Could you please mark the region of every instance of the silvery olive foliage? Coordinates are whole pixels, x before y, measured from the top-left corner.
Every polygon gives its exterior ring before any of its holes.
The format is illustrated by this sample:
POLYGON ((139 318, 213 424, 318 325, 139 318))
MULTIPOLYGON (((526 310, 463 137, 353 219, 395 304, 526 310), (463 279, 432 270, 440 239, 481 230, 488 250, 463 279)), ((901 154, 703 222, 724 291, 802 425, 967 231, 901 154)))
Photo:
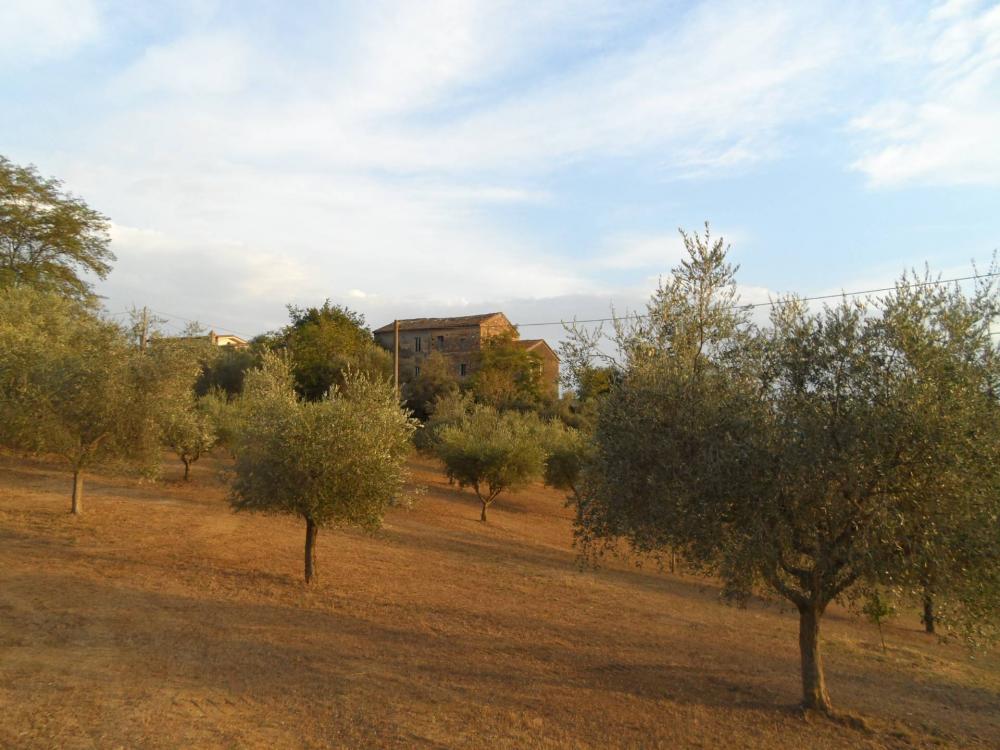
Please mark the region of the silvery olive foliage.
POLYGON ((83 471, 95 465, 127 461, 150 469, 158 463, 157 411, 171 385, 157 360, 132 346, 124 329, 100 318, 83 305, 56 293, 25 286, 0 289, 0 436, 5 445, 25 451, 54 454, 66 460, 74 474, 72 511, 83 512, 83 471))
POLYGON ((379 528, 386 509, 401 496, 407 477, 405 463, 416 422, 399 405, 391 382, 356 371, 345 371, 343 387, 333 387, 321 401, 307 401, 297 395, 292 371, 285 359, 270 353, 263 355, 262 367, 247 374, 239 407, 238 434, 235 447, 235 477, 230 497, 235 510, 295 515, 306 521, 306 582, 315 578, 315 540, 319 527, 359 527, 371 532, 379 528))
MULTIPOLYGON (((918 596, 931 579, 941 621, 968 636, 983 637, 995 627, 998 608, 1000 449, 997 348, 989 329, 999 310, 997 288, 987 279, 970 292, 907 274, 884 299, 845 300, 817 311, 793 297, 775 303, 768 325, 756 326, 737 302, 734 267, 727 262, 725 245, 706 234, 683 236, 688 255, 653 295, 645 317, 617 319, 612 338, 617 354, 603 358, 614 369, 613 385, 600 402, 591 456, 583 470, 576 527, 577 540, 586 554, 597 555, 624 540, 639 553, 658 553, 674 548, 695 568, 718 575, 736 600, 764 590, 789 600, 799 611, 804 706, 830 712, 818 639, 821 616, 831 601, 875 584, 918 596)), ((596 338, 580 333, 575 339, 578 355, 569 367, 591 366, 596 338)))
POLYGON ((491 406, 475 405, 456 421, 441 428, 435 446, 436 453, 443 463, 449 479, 458 483, 461 488, 471 487, 481 503, 481 521, 487 521, 487 510, 501 493, 515 491, 531 481, 542 477, 548 452, 547 439, 549 427, 532 413, 499 412, 491 406))

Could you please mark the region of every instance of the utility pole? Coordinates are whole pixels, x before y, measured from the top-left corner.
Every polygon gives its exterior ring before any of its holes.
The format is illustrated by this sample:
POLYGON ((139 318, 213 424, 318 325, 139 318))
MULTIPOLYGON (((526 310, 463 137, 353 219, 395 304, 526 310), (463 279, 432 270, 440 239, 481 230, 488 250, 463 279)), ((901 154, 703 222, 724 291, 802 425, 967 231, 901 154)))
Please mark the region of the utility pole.
POLYGON ((140 351, 145 352, 147 347, 147 343, 148 327, 149 323, 148 318, 148 308, 144 305, 142 312, 142 316, 140 336, 140 351))
POLYGON ((398 319, 394 321, 394 379, 397 402, 400 398, 399 367, 399 350, 400 344, 399 333, 400 329, 398 319))

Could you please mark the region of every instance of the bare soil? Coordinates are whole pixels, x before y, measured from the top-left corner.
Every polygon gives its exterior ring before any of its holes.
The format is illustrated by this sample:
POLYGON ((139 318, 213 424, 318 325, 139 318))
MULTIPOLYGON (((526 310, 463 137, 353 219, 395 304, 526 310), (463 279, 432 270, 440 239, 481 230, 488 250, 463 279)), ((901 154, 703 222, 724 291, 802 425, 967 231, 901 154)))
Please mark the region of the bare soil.
POLYGON ((571 517, 559 493, 538 487, 498 500, 484 525, 473 497, 450 486, 434 463, 413 458, 414 481, 428 490, 413 509, 393 509, 376 536, 325 528, 318 538, 319 582, 302 583, 304 524, 297 519, 235 514, 227 506, 223 459, 202 459, 185 485, 176 461, 159 484, 106 476, 87 476, 84 516, 69 515, 70 478, 61 465, 3 455, 0 459, 0 748, 308 748, 347 747, 632 748, 1000 748, 1000 660, 996 653, 976 655, 923 634, 916 613, 905 613, 886 628, 887 653, 882 653, 877 629, 845 610, 833 609, 823 621, 823 645, 831 695, 847 719, 835 721, 798 712, 799 685, 796 614, 777 605, 754 601, 745 611, 724 605, 713 582, 615 562, 597 571, 580 569, 572 546, 571 517))

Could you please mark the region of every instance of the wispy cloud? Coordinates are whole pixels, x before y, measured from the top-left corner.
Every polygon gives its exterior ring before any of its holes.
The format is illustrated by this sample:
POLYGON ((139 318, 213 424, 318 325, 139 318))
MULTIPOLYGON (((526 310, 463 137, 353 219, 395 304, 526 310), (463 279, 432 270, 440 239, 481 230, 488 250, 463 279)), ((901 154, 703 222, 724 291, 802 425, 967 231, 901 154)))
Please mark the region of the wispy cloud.
POLYGON ((896 186, 916 183, 942 185, 971 184, 1000 185, 1000 55, 1000 5, 967 0, 953 1, 936 6, 924 21, 911 27, 910 47, 897 49, 900 59, 914 82, 905 95, 886 99, 852 120, 852 128, 868 138, 868 145, 853 166, 877 186, 896 186))
POLYGON ((101 29, 100 16, 96 4, 91 0, 5 0, 0 6, 0 64, 9 69, 29 67, 38 63, 67 57, 76 51, 84 44, 95 39, 101 29))
MULTIPOLYGON (((590 0, 377 2, 312 8, 307 15, 193 0, 182 13, 121 3, 104 20, 86 0, 0 5, 0 59, 54 60, 90 44, 100 48, 78 95, 94 107, 72 130, 73 154, 42 143, 43 171, 64 177, 72 188, 118 221, 114 242, 120 262, 102 290, 114 299, 139 300, 148 295, 197 312, 204 303, 273 326, 286 303, 343 297, 375 316, 431 306, 458 308, 509 301, 527 314, 534 299, 564 318, 560 297, 606 308, 611 298, 639 300, 681 254, 675 223, 698 222, 704 214, 648 218, 636 225, 594 209, 643 179, 680 188, 764 169, 801 149, 801 130, 842 137, 848 121, 859 168, 877 185, 999 181, 998 11, 979 3, 951 3, 931 11, 848 1, 673 4, 643 0, 615 3, 590 0), (886 75, 910 82, 891 99, 880 95, 886 75)), ((648 202, 659 208, 669 203, 659 194, 648 202)))
POLYGON ((186 95, 237 93, 246 85, 251 51, 239 35, 222 32, 205 34, 197 33, 166 43, 148 47, 141 56, 117 77, 111 87, 123 94, 168 93, 186 95))

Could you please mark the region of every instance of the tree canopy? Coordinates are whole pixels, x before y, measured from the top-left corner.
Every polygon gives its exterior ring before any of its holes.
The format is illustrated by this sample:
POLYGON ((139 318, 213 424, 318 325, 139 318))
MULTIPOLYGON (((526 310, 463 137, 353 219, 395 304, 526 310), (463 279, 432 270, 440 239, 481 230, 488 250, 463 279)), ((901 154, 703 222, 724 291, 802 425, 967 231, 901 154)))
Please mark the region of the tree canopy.
POLYGON ((444 463, 447 475, 461 487, 471 487, 481 503, 481 521, 487 521, 487 510, 502 492, 515 490, 542 475, 547 454, 544 437, 545 427, 535 415, 512 412, 501 413, 489 406, 476 405, 459 420, 442 428, 436 443, 437 454, 444 463))
POLYGON ((813 313, 799 300, 786 299, 775 306, 769 326, 758 329, 736 305, 735 269, 726 261, 726 246, 706 235, 683 235, 688 256, 653 296, 645 318, 617 322, 615 340, 621 355, 612 363, 617 374, 598 409, 592 458, 586 467, 578 506, 577 537, 592 555, 623 539, 640 552, 659 553, 676 548, 694 566, 722 577, 728 594, 740 600, 757 590, 769 590, 794 604, 799 613, 804 706, 831 711, 819 648, 819 622, 831 600, 856 595, 863 587, 890 586, 901 592, 919 590, 931 564, 943 617, 959 628, 981 632, 996 614, 1000 544, 997 531, 1000 460, 997 351, 988 329, 998 310, 996 288, 987 282, 972 293, 904 278, 887 298, 843 302, 813 313))
POLYGON ((536 410, 544 403, 546 396, 542 381, 542 361, 538 354, 520 347, 512 335, 506 333, 485 338, 482 343, 477 370, 470 380, 470 387, 477 401, 501 410, 536 410))
MULTIPOLYGON (((83 471, 96 463, 127 460, 153 464, 158 460, 156 414, 167 393, 184 376, 184 371, 168 367, 130 345, 126 332, 114 323, 104 321, 76 302, 48 291, 24 287, 0 289, 0 431, 5 444, 23 450, 56 454, 68 461, 74 474, 72 512, 82 511, 83 471)), ((195 374, 191 368, 186 386, 189 390, 195 374)))
POLYGON ((426 422, 430 418, 434 403, 439 399, 446 398, 459 392, 459 382, 450 360, 438 351, 432 351, 421 363, 419 375, 413 376, 403 383, 403 395, 407 406, 419 420, 426 422))
POLYGON ((405 461, 415 423, 398 405, 391 382, 354 371, 345 372, 343 387, 335 386, 319 401, 307 401, 295 394, 293 373, 287 362, 274 354, 265 354, 261 368, 248 373, 241 405, 240 432, 235 449, 236 473, 231 496, 234 509, 300 516, 306 522, 305 579, 309 583, 316 575, 315 541, 319 529, 326 526, 355 526, 371 531, 379 527, 386 508, 400 496, 406 478, 405 461))
POLYGON ((87 205, 83 200, 64 191, 60 180, 42 177, 33 166, 19 167, 0 155, 0 287, 28 285, 79 300, 93 300, 93 286, 83 277, 87 273, 104 280, 110 271, 115 257, 110 249, 109 223, 107 218, 87 205))
POLYGON ((278 332, 266 335, 255 342, 258 347, 289 354, 296 389, 306 400, 321 400, 333 385, 344 385, 347 370, 352 369, 383 377, 392 376, 392 357, 377 345, 366 325, 364 316, 340 305, 332 305, 328 299, 322 306, 303 308, 289 305, 290 324, 278 332))

